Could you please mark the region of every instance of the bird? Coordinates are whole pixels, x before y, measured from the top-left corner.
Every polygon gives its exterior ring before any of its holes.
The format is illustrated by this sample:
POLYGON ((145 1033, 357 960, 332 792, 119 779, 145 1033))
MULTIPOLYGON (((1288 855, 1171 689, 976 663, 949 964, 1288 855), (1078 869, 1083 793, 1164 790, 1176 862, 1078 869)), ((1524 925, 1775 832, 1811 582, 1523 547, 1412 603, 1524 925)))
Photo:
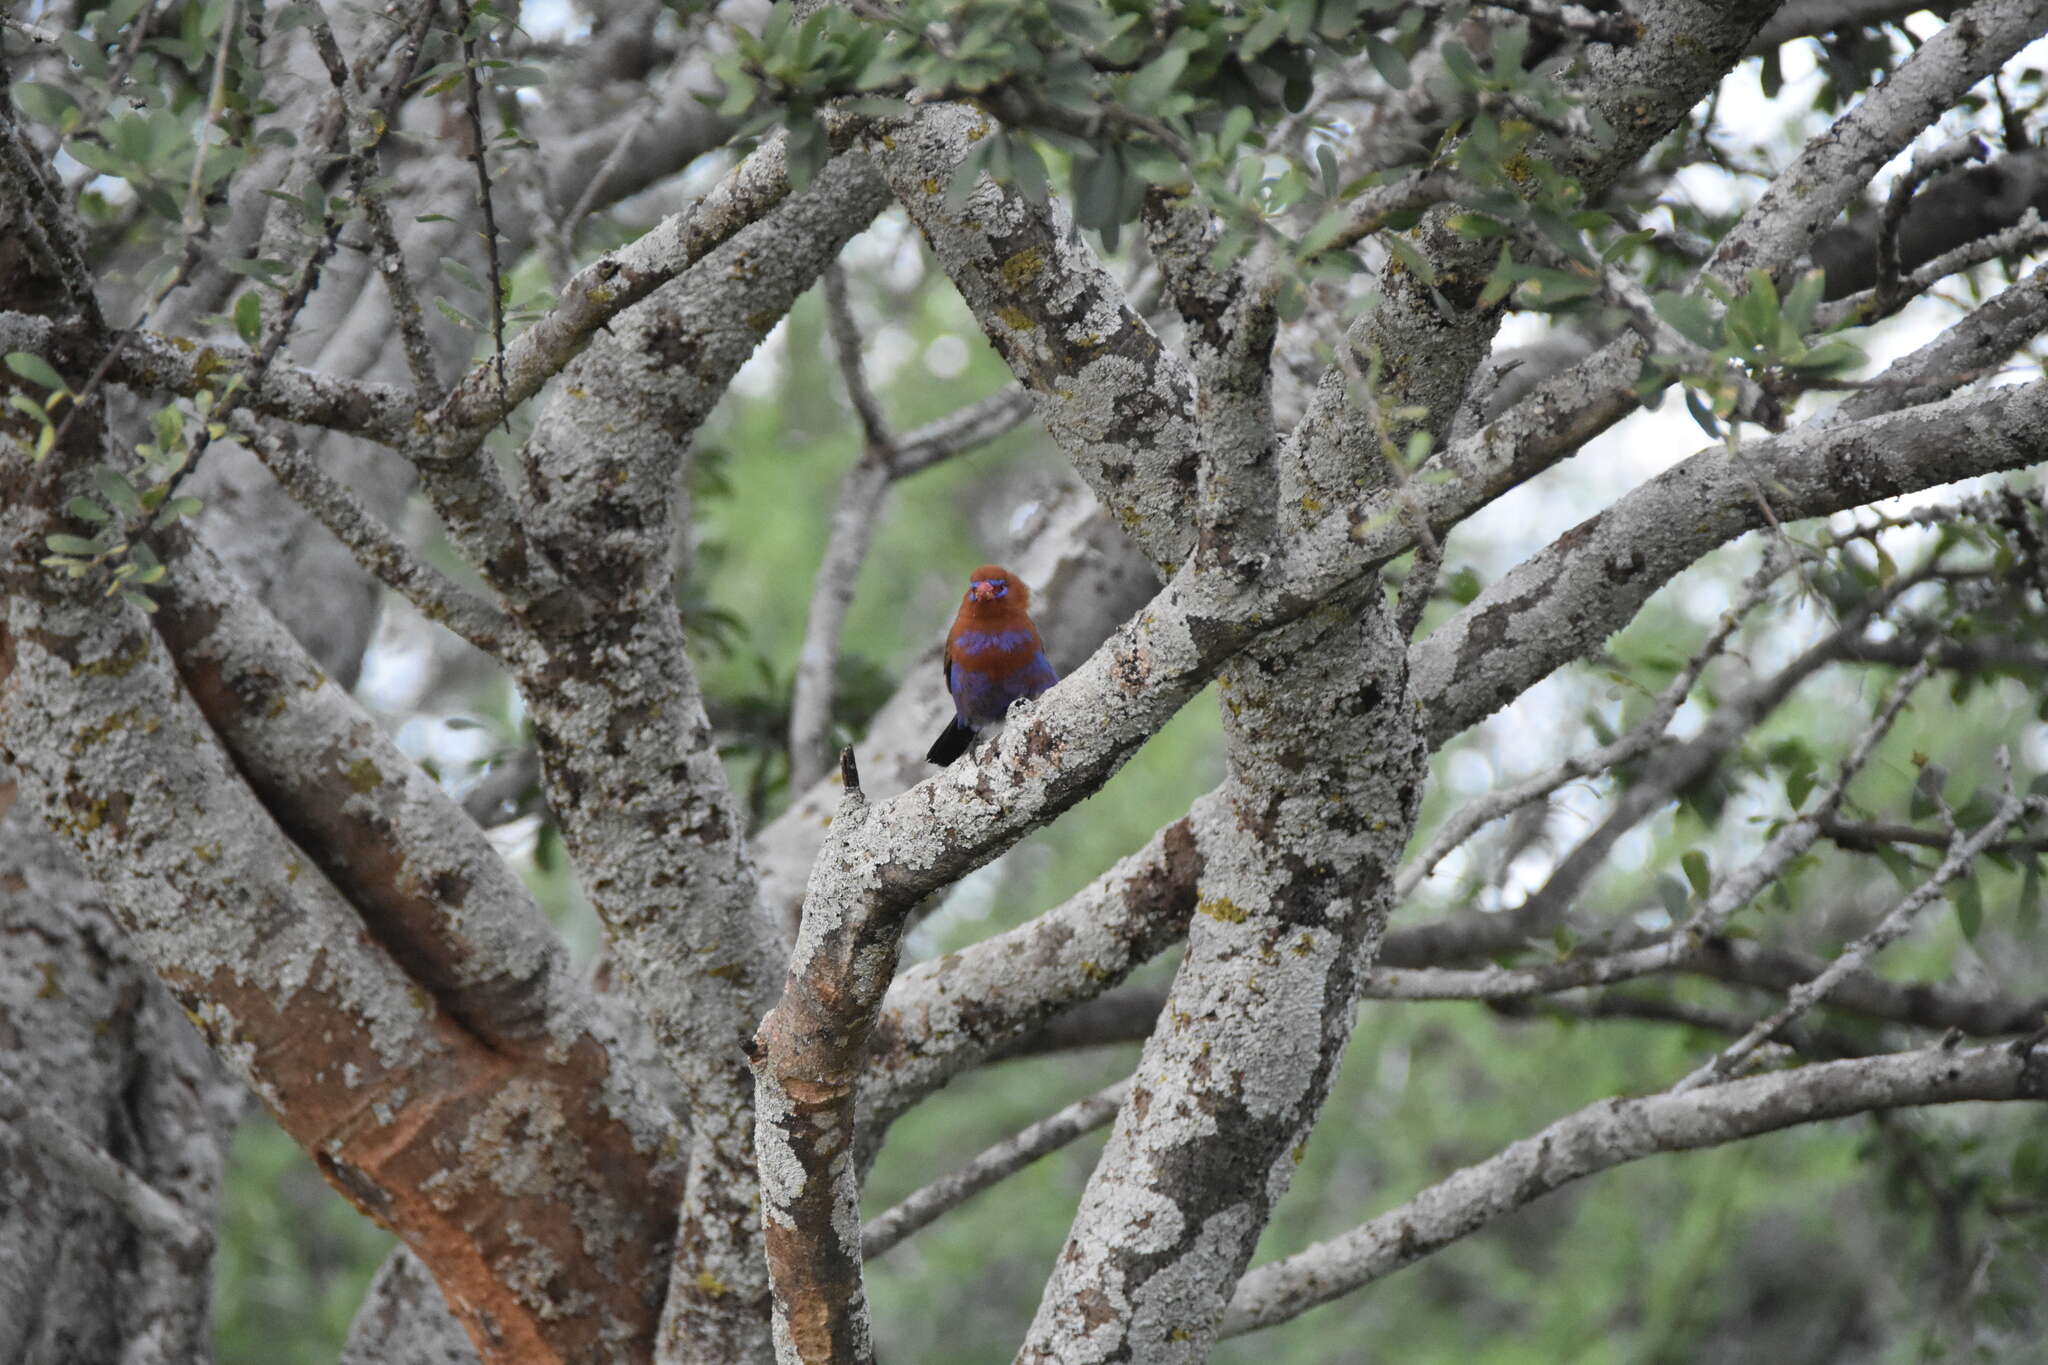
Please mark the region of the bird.
POLYGON ((981 728, 1001 721, 1012 702, 1040 695, 1059 680, 1047 657, 1039 634, 1028 614, 1029 588, 1000 566, 984 565, 975 569, 948 637, 942 663, 944 679, 955 706, 955 715, 927 752, 929 763, 947 766, 967 750, 981 728))

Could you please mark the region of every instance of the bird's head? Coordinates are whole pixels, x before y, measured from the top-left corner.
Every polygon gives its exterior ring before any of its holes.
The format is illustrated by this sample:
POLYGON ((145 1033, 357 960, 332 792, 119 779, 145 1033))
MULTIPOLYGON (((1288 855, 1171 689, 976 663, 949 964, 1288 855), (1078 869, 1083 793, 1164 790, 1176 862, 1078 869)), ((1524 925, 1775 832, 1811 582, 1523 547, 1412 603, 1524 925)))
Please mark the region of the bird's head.
POLYGON ((973 570, 965 600, 966 605, 1022 610, 1027 604, 1029 593, 1025 585, 999 566, 985 565, 973 570))

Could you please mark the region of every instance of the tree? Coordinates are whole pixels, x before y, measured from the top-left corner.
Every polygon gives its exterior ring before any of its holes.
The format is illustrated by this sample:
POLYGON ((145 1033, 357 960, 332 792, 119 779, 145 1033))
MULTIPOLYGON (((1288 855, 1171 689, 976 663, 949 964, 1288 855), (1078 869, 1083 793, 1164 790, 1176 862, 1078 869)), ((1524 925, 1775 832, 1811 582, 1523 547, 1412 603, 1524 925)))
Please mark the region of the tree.
MULTIPOLYGON (((2048 449, 2045 382, 1998 382, 2048 318, 2031 144, 2048 4, 1981 0, 1932 27, 1901 4, 1288 4, 1150 8, 1089 3, 603 7, 572 42, 467 0, 366 10, 135 1, 41 7, 8 24, 0 172, 0 350, 6 351, 0 748, 19 792, 7 823, 4 1084, 11 1185, 0 1340, 30 1360, 203 1355, 221 1164, 247 1087, 349 1200, 401 1240, 356 1322, 348 1359, 868 1360, 864 1264, 983 1187, 1114 1119, 1018 1359, 1186 1361, 1411 1265, 1581 1176, 1824 1119, 2048 1093, 2039 992, 1943 954, 1888 976, 1877 955, 1951 903, 1950 950, 2038 970, 2039 744, 2016 730, 2044 676, 2044 507, 2020 477, 1901 506, 1889 499, 2033 465, 2048 449), (1428 999, 1679 1034, 1687 1065, 1504 1145, 1330 1240, 1250 1265, 1324 1110, 1360 1004, 1428 999), (1065 679, 943 773, 921 761, 946 708, 926 655, 882 705, 840 667, 850 600, 892 489, 1030 420, 1093 496, 1049 498, 1021 546, 1065 679), (763 687, 707 689, 722 614, 700 480, 777 454, 698 440, 748 357, 817 283, 863 450, 839 486, 801 640, 763 687), (930 900, 1085 800, 1212 683, 1221 706, 1222 781, 1073 896, 958 951, 901 966, 904 932, 930 900), (1143 1039, 1133 1070, 862 1225, 862 1183, 901 1115, 1000 1058, 1143 1039), (460 802, 349 695, 386 593, 434 623, 447 667, 514 687, 531 741, 460 802), (904 432, 875 390, 859 303, 887 285, 875 257, 841 253, 881 215, 902 215, 983 332, 1015 383, 904 432), (1704 444, 1514 565, 1479 563, 1471 520, 1672 394, 1704 444), (589 979, 485 826, 537 803, 605 931, 604 965, 589 979), (1788 107, 1787 49, 1823 56, 1783 164, 1722 145, 1722 94, 1750 77, 1788 107), (1880 370, 1847 337, 1947 288, 1931 338, 1880 370), (1693 208, 1675 185, 1707 169, 1740 191, 1731 213, 1693 208), (1702 614, 1657 591, 1682 576, 1729 601, 1702 614), (1525 352, 1500 341, 1510 314, 1541 321, 1525 352), (1479 725, 1511 703, 1521 744, 1479 725), (1452 781, 1460 754, 1509 776, 1452 781), (1132 977, 1178 945, 1171 978, 1132 977)), ((2020 1119, 1981 1120, 2011 1151, 2007 1223, 2028 1233, 2048 1165, 2020 1119)), ((2039 1328, 2026 1297, 1956 1329, 1988 1350, 2039 1328)), ((1996 1266, 1966 1280, 1971 1303, 2010 1285, 1996 1266)))

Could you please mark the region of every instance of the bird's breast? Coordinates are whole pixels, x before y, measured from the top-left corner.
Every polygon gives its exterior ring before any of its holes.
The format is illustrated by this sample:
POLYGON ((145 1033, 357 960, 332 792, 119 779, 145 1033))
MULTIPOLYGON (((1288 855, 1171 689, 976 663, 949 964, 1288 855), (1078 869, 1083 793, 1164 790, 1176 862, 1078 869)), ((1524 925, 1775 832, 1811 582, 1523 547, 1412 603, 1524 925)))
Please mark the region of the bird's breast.
POLYGON ((1037 653, 1040 646, 1035 630, 1026 627, 993 630, 967 629, 954 636, 950 645, 952 656, 956 662, 980 670, 1010 661, 1024 662, 1037 653))

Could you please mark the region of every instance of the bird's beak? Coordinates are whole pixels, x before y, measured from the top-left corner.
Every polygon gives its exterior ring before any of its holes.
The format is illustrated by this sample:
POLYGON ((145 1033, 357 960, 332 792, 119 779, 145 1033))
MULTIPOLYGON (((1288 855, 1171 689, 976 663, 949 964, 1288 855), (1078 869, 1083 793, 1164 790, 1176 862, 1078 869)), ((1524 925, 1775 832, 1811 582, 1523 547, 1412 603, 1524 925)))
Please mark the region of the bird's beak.
POLYGON ((979 602, 991 601, 995 596, 995 588, 992 582, 985 580, 976 580, 971 583, 969 595, 972 600, 979 602))

